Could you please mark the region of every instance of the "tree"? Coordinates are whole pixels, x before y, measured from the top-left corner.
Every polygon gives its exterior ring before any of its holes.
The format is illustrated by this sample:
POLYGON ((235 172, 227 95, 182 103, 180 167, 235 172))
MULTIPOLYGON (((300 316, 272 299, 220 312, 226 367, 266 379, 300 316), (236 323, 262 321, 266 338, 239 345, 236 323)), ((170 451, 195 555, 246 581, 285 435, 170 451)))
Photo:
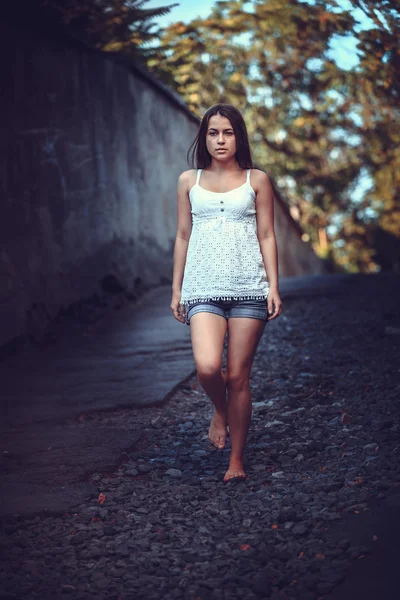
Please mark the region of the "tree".
POLYGON ((398 49, 400 34, 400 14, 398 1, 390 0, 357 0, 353 3, 363 11, 373 24, 371 28, 360 33, 358 47, 361 56, 360 65, 354 74, 352 93, 360 107, 363 135, 359 150, 359 155, 371 179, 372 184, 356 214, 363 219, 369 239, 369 244, 373 249, 372 257, 382 269, 393 268, 400 271, 400 155, 398 149, 400 145, 400 53, 398 49))
POLYGON ((151 44, 158 39, 160 30, 155 24, 154 18, 167 14, 176 4, 162 7, 149 9, 144 7, 148 0, 17 0, 16 7, 24 4, 24 11, 32 15, 38 14, 47 21, 49 25, 55 25, 63 28, 66 33, 92 48, 118 55, 133 62, 141 58, 145 59, 148 52, 152 52, 151 44))
POLYGON ((356 22, 351 13, 341 9, 335 0, 316 0, 313 4, 292 0, 231 0, 227 2, 217 2, 209 17, 172 25, 162 34, 160 50, 148 58, 148 65, 180 93, 193 111, 201 115, 210 105, 222 101, 234 103, 245 115, 256 161, 273 174, 289 203, 292 214, 296 214, 318 253, 334 255, 340 263, 351 269, 375 270, 372 225, 382 227, 386 218, 386 231, 398 231, 396 190, 398 186, 399 134, 395 126, 398 77, 398 14, 393 0, 358 0, 364 11, 371 13, 373 26, 359 34, 360 66, 355 69, 341 69, 331 57, 330 44, 335 35, 354 36, 356 22), (371 177, 375 187, 368 192, 365 205, 361 206, 354 199, 354 185, 361 176, 371 177), (380 14, 374 7, 379 4, 385 14, 380 14), (321 239, 329 241, 322 249, 321 239), (355 246, 354 231, 359 235, 355 246), (370 222, 371 214, 375 214, 375 221, 370 222), (364 243, 366 251, 359 250, 364 243))

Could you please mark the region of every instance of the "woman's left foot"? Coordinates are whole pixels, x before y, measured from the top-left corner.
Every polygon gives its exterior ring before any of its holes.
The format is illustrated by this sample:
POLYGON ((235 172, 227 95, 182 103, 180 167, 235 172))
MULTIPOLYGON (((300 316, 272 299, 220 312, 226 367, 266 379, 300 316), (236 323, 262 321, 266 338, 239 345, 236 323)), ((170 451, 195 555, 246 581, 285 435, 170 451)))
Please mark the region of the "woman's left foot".
POLYGON ((244 473, 243 465, 239 463, 236 464, 230 465, 228 471, 225 473, 223 481, 226 482, 232 479, 244 479, 248 476, 244 473))
POLYGON ((219 414, 220 413, 215 412, 212 419, 209 429, 208 435, 210 440, 215 447, 221 449, 225 448, 226 442, 227 432, 226 417, 219 414))

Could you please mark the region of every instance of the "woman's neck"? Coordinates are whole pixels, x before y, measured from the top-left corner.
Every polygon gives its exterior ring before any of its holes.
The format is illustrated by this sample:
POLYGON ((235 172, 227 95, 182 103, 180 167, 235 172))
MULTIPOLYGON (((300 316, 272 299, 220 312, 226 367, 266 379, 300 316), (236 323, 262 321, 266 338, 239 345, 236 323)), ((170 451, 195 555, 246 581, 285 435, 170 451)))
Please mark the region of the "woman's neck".
POLYGON ((220 161, 213 159, 210 166, 206 169, 219 174, 225 173, 234 172, 241 170, 239 165, 236 160, 236 158, 233 158, 228 161, 220 161))

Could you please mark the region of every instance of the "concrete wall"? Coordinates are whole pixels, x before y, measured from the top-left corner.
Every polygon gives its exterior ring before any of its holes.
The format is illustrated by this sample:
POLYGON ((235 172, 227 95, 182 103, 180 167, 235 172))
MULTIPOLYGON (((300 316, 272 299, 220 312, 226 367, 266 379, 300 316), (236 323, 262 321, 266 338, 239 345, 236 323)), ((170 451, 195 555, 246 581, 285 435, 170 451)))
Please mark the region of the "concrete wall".
MULTIPOLYGON (((8 59, 2 65, 2 115, 7 117, 0 140, 1 217, 0 222, 0 346, 26 333, 31 306, 42 305, 50 319, 61 309, 96 292, 103 276, 113 272, 128 289, 133 289, 137 276, 152 286, 172 276, 172 256, 176 225, 176 184, 179 173, 187 168, 186 151, 197 130, 197 122, 177 97, 139 70, 130 71, 97 53, 8 24, 0 23, 0 54, 8 59)), ((318 272, 321 267, 308 244, 301 242, 298 230, 288 212, 279 204, 275 213, 280 251, 280 275, 318 272)))
POLYGON ((273 183, 275 196, 274 211, 274 225, 278 248, 279 276, 290 276, 327 273, 329 270, 327 263, 319 258, 314 252, 310 243, 303 242, 301 238, 303 232, 300 225, 292 218, 288 206, 279 193, 274 182, 273 183))

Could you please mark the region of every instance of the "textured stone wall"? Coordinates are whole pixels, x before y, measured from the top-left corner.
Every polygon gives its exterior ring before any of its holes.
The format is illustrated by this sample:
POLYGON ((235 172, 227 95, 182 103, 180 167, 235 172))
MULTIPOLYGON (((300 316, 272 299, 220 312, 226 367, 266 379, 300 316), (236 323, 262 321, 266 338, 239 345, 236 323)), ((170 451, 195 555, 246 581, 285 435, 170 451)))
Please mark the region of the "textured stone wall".
POLYGON ((187 168, 186 151, 197 130, 197 121, 166 93, 136 72, 132 72, 101 55, 45 39, 28 31, 1 24, 0 44, 3 57, 7 56, 2 78, 2 113, 7 119, 1 138, 0 178, 2 182, 0 232, 0 345, 24 332, 27 312, 34 304, 43 304, 51 318, 59 309, 95 292, 103 275, 113 273, 131 290, 137 276, 151 286, 170 274, 173 241, 176 231, 176 184, 179 173, 187 168))

